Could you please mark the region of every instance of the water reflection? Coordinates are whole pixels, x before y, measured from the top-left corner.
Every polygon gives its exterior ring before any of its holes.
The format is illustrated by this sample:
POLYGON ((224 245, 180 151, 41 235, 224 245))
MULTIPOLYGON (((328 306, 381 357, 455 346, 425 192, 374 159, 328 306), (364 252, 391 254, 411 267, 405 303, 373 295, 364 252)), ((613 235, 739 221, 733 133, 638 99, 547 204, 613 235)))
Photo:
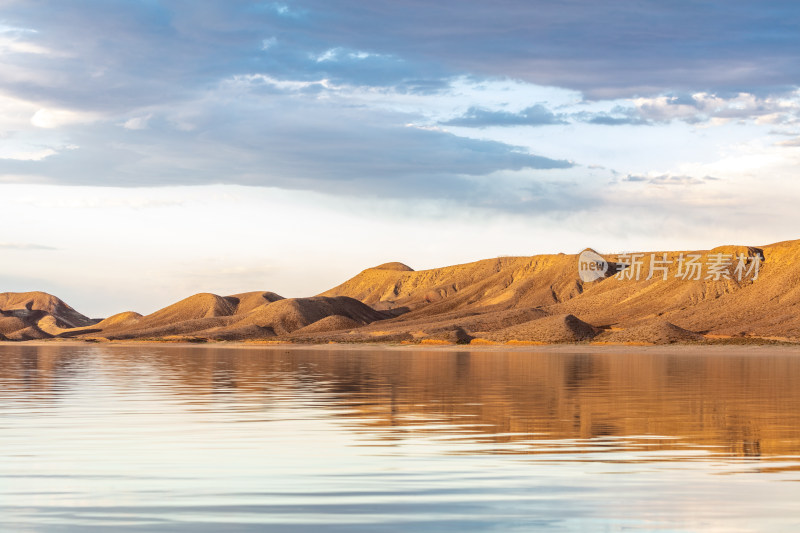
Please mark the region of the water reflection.
POLYGON ((794 355, 612 354, 568 354, 244 349, 160 346, 10 346, 0 348, 0 477, 11 481, 0 488, 0 529, 19 530, 30 521, 34 531, 112 529, 202 530, 199 524, 224 523, 220 530, 248 530, 253 524, 289 531, 515 530, 622 528, 686 530, 758 530, 761 523, 770 523, 770 531, 793 530, 800 516, 791 504, 800 494, 800 483, 774 483, 800 479, 800 358, 794 355), (758 495, 744 489, 739 480, 758 485, 758 495), (697 516, 709 527, 697 527, 697 516))
POLYGON ((792 455, 800 451, 800 358, 788 354, 768 356, 597 354, 531 354, 519 353, 367 352, 263 350, 197 347, 95 347, 79 348, 16 346, 3 348, 0 400, 54 402, 66 391, 80 383, 76 376, 81 373, 102 373, 122 387, 154 387, 201 409, 214 409, 215 401, 235 402, 238 410, 260 410, 279 398, 291 398, 307 406, 318 407, 349 421, 351 427, 391 441, 396 431, 456 436, 481 443, 523 443, 500 450, 516 453, 535 453, 555 441, 596 440, 621 445, 625 442, 644 443, 652 450, 673 450, 691 445, 719 455, 748 457, 792 455))

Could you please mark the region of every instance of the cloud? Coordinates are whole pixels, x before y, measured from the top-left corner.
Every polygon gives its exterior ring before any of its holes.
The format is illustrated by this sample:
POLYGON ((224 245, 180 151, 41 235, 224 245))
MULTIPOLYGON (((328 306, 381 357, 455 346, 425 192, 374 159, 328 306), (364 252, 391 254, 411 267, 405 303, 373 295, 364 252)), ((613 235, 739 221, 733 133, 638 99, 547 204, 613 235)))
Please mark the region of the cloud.
POLYGON ((66 125, 90 122, 97 119, 90 113, 83 113, 71 110, 51 109, 41 108, 32 116, 30 121, 32 125, 39 128, 50 129, 58 128, 66 125))
MULTIPOLYGON (((120 4, 91 0, 46 7, 36 1, 11 4, 5 14, 10 28, 39 29, 12 34, 27 45, 59 50, 63 57, 2 58, 1 92, 41 103, 40 107, 119 115, 150 106, 184 101, 223 79, 258 74, 279 81, 312 82, 322 80, 334 85, 346 84, 428 94, 449 90, 457 76, 498 76, 581 90, 590 98, 641 97, 634 106, 639 115, 597 114, 584 119, 592 124, 621 125, 674 120, 703 121, 708 115, 727 120, 745 116, 780 121, 786 112, 768 98, 795 86, 800 72, 799 50, 800 36, 785 25, 799 14, 790 4, 766 10, 756 2, 740 2, 734 11, 717 2, 658 5, 650 2, 633 7, 618 0, 602 3, 576 2, 550 7, 508 0, 500 9, 469 0, 456 10, 415 0, 398 5, 378 0, 367 9, 354 0, 332 3, 315 0, 287 3, 206 2, 199 4, 145 2, 120 4), (728 101, 723 110, 714 112, 719 98, 743 93, 762 101, 728 101), (732 34, 748 36, 736 41, 716 37, 732 34), (77 30, 91 25, 91 33, 77 30)), ((568 118, 534 106, 518 114, 475 105, 463 116, 450 119, 465 126, 559 124, 568 118)), ((51 124, 45 117, 37 122, 51 124)))
POLYGON ((35 1, 8 4, 3 15, 10 27, 39 30, 13 35, 14 42, 59 51, 59 55, 18 53, 0 55, 2 99, 22 103, 3 115, 3 133, 14 138, 16 158, 0 159, 0 181, 43 180, 58 184, 129 187, 226 183, 308 190, 381 199, 434 197, 509 210, 518 205, 548 206, 547 198, 575 198, 575 190, 606 178, 586 167, 601 165, 655 185, 692 184, 678 160, 706 162, 717 156, 675 146, 700 126, 722 126, 702 146, 720 150, 756 130, 734 130, 733 125, 775 123, 788 127, 800 121, 797 48, 788 45, 800 40, 790 23, 798 12, 790 3, 768 10, 747 1, 730 10, 718 2, 684 3, 569 2, 551 6, 508 0, 495 5, 469 0, 458 6, 420 2, 374 2, 303 0, 285 3, 230 1, 113 3, 101 0, 51 4, 35 1), (602 141, 588 124, 603 126, 646 125, 650 128, 604 128, 602 141), (562 128, 519 128, 569 124, 562 128), (734 42, 720 35, 742 35, 734 42))
POLYGON ((50 246, 36 244, 30 243, 4 243, 0 242, 0 250, 28 251, 34 250, 41 251, 50 251, 57 250, 57 248, 50 246))
MULTIPOLYGON (((42 107, 121 114, 137 108, 183 100, 222 79, 256 72, 281 80, 327 80, 331 82, 429 92, 444 91, 455 76, 508 77, 535 84, 577 89, 593 99, 659 95, 669 92, 721 94, 742 93, 764 96, 795 87, 800 76, 800 34, 793 29, 800 13, 795 3, 778 2, 766 10, 761 2, 740 1, 733 10, 728 2, 648 2, 632 5, 622 0, 544 5, 507 0, 499 7, 472 0, 453 6, 412 0, 403 3, 375 0, 367 10, 358 0, 261 3, 218 1, 191 3, 170 1, 124 3, 89 0, 48 5, 37 1, 13 3, 3 9, 9 30, 1 34, 20 46, 60 52, 60 57, 44 54, 21 54, 0 59, 4 74, 0 82, 2 92, 42 103, 42 107)), ((598 116, 593 123, 620 124, 623 118, 598 116)))
POLYGON ((760 97, 754 94, 743 92, 725 95, 703 92, 677 94, 673 93, 619 100, 612 109, 605 111, 580 111, 568 114, 571 119, 591 124, 615 126, 620 125, 643 125, 666 124, 677 121, 693 125, 711 124, 719 125, 735 121, 747 121, 757 124, 793 124, 800 121, 800 93, 797 89, 766 97, 760 97))
POLYGON ((646 119, 636 114, 635 110, 631 109, 626 109, 622 106, 618 106, 610 112, 580 112, 570 115, 573 119, 595 125, 616 126, 633 125, 637 126, 642 125, 651 125, 652 123, 646 119))
POLYGON ((38 31, 14 38, 27 46, 59 51, 60 56, 3 56, 0 62, 4 74, 0 80, 0 93, 42 103, 40 107, 109 114, 122 114, 133 109, 185 100, 223 79, 250 73, 260 73, 276 78, 302 81, 328 79, 332 82, 381 87, 404 87, 408 91, 438 90, 446 86, 453 72, 432 61, 408 61, 390 51, 346 45, 347 41, 328 34, 336 19, 329 7, 311 12, 294 4, 213 1, 201 3, 158 2, 111 3, 100 0, 88 0, 79 4, 65 2, 50 6, 33 1, 13 4, 4 9, 4 16, 16 26, 34 28, 38 31))
POLYGON ((268 50, 277 44, 277 40, 274 36, 269 38, 263 39, 261 43, 261 50, 266 51, 268 50))
POLYGON ((36 44, 26 39, 37 32, 34 30, 26 28, 21 28, 0 24, 0 52, 7 54, 22 54, 57 55, 51 50, 36 44))
POLYGON ((800 118, 800 93, 793 91, 779 96, 761 97, 754 94, 741 92, 736 94, 725 95, 703 92, 691 94, 665 95, 649 98, 634 98, 635 113, 644 120, 666 122, 673 120, 680 120, 691 124, 711 121, 715 119, 719 122, 729 120, 753 120, 763 124, 791 122, 800 118))
POLYGON ((642 118, 622 117, 616 117, 605 114, 597 114, 585 121, 591 124, 600 125, 616 126, 621 125, 646 125, 650 123, 642 118))
POLYGON ((711 176, 705 176, 701 178, 697 178, 692 176, 684 175, 661 174, 659 175, 628 175, 622 179, 623 182, 638 183, 645 183, 650 185, 663 186, 691 186, 700 185, 714 181, 719 181, 719 178, 711 176))
POLYGON ((0 160, 0 175, 46 175, 57 183, 107 186, 191 185, 223 183, 321 191, 346 195, 402 198, 440 197, 475 203, 487 194, 484 183, 493 183, 493 174, 505 171, 525 171, 543 174, 573 167, 572 161, 547 157, 507 143, 461 137, 445 131, 405 126, 415 118, 403 113, 333 104, 327 100, 297 100, 293 94, 271 94, 268 99, 258 93, 233 91, 216 91, 198 101, 154 112, 147 135, 118 135, 118 123, 98 123, 72 127, 71 137, 81 148, 60 153, 39 161, 0 160), (188 119, 192 128, 177 128, 188 119))
POLYGON ((24 161, 39 161, 56 154, 57 152, 51 148, 42 148, 40 149, 24 151, 16 151, 6 152, 6 150, 0 149, 0 159, 4 159, 24 161))
POLYGON ((305 15, 307 13, 302 10, 291 8, 285 3, 276 3, 266 4, 267 10, 272 10, 279 15, 284 17, 297 18, 305 15))
POLYGON ((789 147, 800 147, 800 137, 795 137, 795 138, 783 141, 776 143, 778 146, 789 147))
POLYGON ((419 0, 397 3, 386 0, 375 0, 367 10, 359 0, 343 0, 334 4, 323 0, 306 0, 302 5, 310 12, 309 21, 318 36, 330 42, 345 43, 354 48, 394 54, 416 63, 434 62, 452 70, 486 76, 508 76, 541 85, 553 85, 581 90, 592 98, 613 98, 662 93, 669 90, 745 91, 764 95, 795 85, 800 74, 800 35, 794 29, 800 15, 796 3, 781 1, 765 9, 763 3, 752 0, 737 1, 733 10, 729 2, 714 1, 700 3, 688 1, 631 3, 624 0, 597 2, 577 1, 549 4, 509 1, 491 5, 474 0, 459 3, 457 10, 449 3, 432 4, 419 0), (336 21, 323 27, 322 22, 336 21))
POLYGON ((373 58, 392 59, 392 57, 388 55, 368 52, 357 50, 350 50, 340 47, 334 47, 336 48, 331 48, 316 56, 312 54, 311 56, 317 63, 330 62, 346 62, 361 61, 373 58))
POLYGON ((0 52, 7 54, 39 54, 44 55, 53 53, 52 51, 46 48, 29 43, 13 38, 9 38, 0 34, 0 52))
POLYGON ((504 111, 494 111, 477 107, 470 107, 464 115, 442 122, 442 125, 483 128, 493 126, 536 126, 560 124, 567 124, 562 115, 556 115, 540 103, 515 113, 504 111))
POLYGON ((130 118, 123 123, 123 128, 130 130, 142 130, 148 128, 148 121, 152 118, 152 114, 151 114, 130 118))

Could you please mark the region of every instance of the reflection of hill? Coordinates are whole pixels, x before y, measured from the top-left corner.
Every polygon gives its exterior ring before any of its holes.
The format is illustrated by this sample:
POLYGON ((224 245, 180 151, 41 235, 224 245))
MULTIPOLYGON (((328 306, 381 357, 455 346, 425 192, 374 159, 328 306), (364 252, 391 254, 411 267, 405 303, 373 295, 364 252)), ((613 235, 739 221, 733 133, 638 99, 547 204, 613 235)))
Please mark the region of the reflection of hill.
POLYGON ((0 400, 19 401, 31 401, 54 400, 60 396, 62 391, 68 389, 70 379, 80 372, 82 362, 91 357, 82 350, 65 350, 64 347, 52 346, 5 345, 0 348, 0 400))
MULTIPOLYGON (((721 355, 583 355, 506 353, 380 352, 236 350, 206 347, 92 347, 105 372, 125 381, 155 370, 157 386, 179 396, 191 396, 192 403, 214 402, 223 393, 265 406, 277 398, 315 397, 314 403, 358 430, 389 440, 405 435, 456 436, 486 445, 494 442, 517 444, 503 450, 528 453, 556 451, 554 440, 623 438, 625 443, 647 443, 651 449, 699 448, 735 456, 786 455, 800 453, 800 359, 790 355, 725 356, 721 355)), ((0 371, 3 387, 0 398, 33 390, 39 395, 65 387, 64 378, 82 370, 75 357, 66 356, 68 348, 5 347, 5 363, 0 371)))

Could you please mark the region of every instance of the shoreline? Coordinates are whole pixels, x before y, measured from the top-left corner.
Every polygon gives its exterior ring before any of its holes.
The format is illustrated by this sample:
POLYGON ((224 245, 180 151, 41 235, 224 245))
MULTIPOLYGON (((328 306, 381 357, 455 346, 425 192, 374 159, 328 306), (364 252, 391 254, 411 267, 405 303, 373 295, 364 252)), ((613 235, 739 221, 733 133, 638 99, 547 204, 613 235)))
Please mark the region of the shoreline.
POLYGON ((0 341, 0 346, 18 346, 41 347, 64 346, 103 347, 169 347, 215 349, 277 350, 292 351, 350 351, 449 352, 499 353, 594 354, 636 353, 649 354, 676 354, 696 352, 736 355, 752 355, 782 353, 800 355, 800 345, 782 344, 698 344, 680 343, 657 345, 589 344, 579 343, 521 345, 419 344, 359 343, 337 343, 315 344, 285 343, 266 343, 231 341, 208 343, 148 341, 124 341, 90 342, 69 339, 47 340, 13 341, 0 341))

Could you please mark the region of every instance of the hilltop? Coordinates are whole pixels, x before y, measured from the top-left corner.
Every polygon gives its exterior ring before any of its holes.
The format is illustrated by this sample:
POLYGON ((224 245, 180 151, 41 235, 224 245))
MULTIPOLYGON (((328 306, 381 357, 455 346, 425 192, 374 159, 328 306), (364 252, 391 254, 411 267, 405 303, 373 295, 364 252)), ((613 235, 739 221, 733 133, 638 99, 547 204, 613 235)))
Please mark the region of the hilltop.
POLYGON ((99 340, 155 339, 159 340, 325 342, 519 343, 586 342, 636 344, 640 343, 781 341, 800 342, 800 263, 800 240, 762 246, 725 246, 703 251, 646 252, 632 257, 618 254, 596 255, 608 264, 608 271, 596 281, 582 281, 578 269, 578 255, 559 254, 488 259, 465 264, 419 271, 397 261, 366 269, 339 285, 314 297, 286 299, 272 292, 260 291, 224 296, 207 293, 196 294, 146 316, 128 310, 103 320, 91 320, 54 296, 39 292, 0 294, 0 335, 9 340, 45 339, 54 337, 99 340), (691 271, 692 262, 700 271, 691 271))

